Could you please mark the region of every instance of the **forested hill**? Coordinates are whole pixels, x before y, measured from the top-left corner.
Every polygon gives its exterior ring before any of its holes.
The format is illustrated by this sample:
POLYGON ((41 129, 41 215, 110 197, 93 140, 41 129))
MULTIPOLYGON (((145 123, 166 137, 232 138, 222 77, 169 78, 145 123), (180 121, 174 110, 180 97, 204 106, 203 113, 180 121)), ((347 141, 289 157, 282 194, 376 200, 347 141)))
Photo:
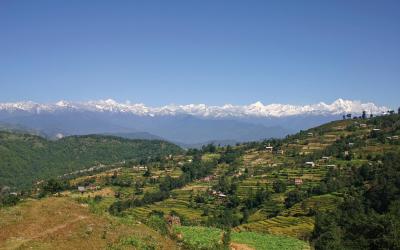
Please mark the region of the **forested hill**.
POLYGON ((154 159, 181 152, 181 148, 171 143, 158 140, 132 140, 111 136, 90 135, 86 136, 75 136, 67 137, 57 141, 50 141, 38 136, 16 133, 4 132, 0 132, 0 186, 7 186, 19 188, 29 188, 35 180, 50 178, 75 171, 88 168, 100 164, 107 164, 119 162, 126 160, 140 161, 154 159))

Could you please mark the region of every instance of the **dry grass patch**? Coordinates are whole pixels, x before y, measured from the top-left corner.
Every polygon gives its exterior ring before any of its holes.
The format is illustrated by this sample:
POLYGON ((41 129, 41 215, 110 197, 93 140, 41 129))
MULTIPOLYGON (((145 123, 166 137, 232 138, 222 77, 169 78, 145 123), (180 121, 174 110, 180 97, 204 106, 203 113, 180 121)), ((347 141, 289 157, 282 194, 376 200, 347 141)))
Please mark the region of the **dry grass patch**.
POLYGON ((0 249, 104 249, 112 247, 125 238, 130 237, 137 237, 138 241, 158 242, 159 248, 170 249, 177 248, 173 241, 167 240, 151 229, 143 225, 133 223, 129 224, 114 218, 92 214, 87 207, 80 204, 69 198, 61 197, 52 197, 39 200, 30 200, 13 207, 0 210, 0 249))

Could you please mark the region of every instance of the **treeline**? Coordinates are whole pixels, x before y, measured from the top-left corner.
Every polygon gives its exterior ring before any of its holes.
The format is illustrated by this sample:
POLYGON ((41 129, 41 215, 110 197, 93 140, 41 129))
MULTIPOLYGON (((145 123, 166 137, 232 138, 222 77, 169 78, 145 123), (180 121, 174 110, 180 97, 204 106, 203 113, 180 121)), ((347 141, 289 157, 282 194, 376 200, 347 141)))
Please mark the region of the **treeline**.
POLYGON ((77 136, 67 137, 57 141, 50 141, 38 136, 23 134, 4 132, 0 132, 0 183, 4 186, 14 187, 20 189, 28 189, 32 186, 34 182, 40 179, 48 179, 56 177, 60 175, 91 167, 100 164, 109 164, 123 161, 125 160, 148 161, 154 158, 158 159, 173 154, 181 153, 183 151, 179 147, 168 142, 153 140, 149 141, 145 140, 132 140, 109 136, 92 135, 88 136, 77 136))

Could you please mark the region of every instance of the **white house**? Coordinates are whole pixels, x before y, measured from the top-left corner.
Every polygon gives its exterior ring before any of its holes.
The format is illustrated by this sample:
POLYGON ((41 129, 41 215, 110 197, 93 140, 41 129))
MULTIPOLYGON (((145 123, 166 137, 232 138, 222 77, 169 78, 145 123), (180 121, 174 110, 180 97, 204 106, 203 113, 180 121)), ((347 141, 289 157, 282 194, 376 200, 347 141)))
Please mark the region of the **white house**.
POLYGON ((315 163, 313 162, 305 162, 305 165, 308 166, 315 167, 315 163))
POLYGON ((273 151, 273 147, 271 146, 266 146, 265 148, 268 152, 272 152, 273 151))

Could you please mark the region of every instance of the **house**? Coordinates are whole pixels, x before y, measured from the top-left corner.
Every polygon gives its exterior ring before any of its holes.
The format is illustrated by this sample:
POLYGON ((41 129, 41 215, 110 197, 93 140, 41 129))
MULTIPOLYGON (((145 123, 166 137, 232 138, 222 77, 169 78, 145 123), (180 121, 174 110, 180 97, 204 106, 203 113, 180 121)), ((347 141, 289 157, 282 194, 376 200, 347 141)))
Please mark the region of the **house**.
POLYGON ((133 169, 137 171, 147 171, 147 166, 134 166, 133 169))
POLYGON ((277 154, 279 154, 283 155, 284 154, 284 150, 279 150, 278 149, 277 154))
POLYGON ((381 130, 378 128, 374 128, 373 131, 378 132, 381 130))
POLYGON ((99 186, 93 185, 89 185, 87 188, 87 190, 94 191, 99 190, 102 188, 99 186))
POLYGON ((332 164, 328 165, 326 165, 326 167, 331 168, 336 168, 336 165, 332 164))
POLYGON ((243 175, 241 171, 240 171, 233 176, 238 177, 239 177, 243 175))
POLYGON ((308 166, 315 167, 315 163, 313 162, 305 162, 305 165, 308 166))
POLYGON ((327 161, 331 158, 328 156, 323 156, 321 159, 325 161, 327 161))
POLYGON ((294 184, 297 185, 302 185, 303 184, 303 180, 300 178, 295 178, 294 180, 294 184))
POLYGON ((309 132, 307 135, 310 137, 313 137, 313 133, 309 132))
POLYGON ((218 197, 223 198, 224 198, 228 195, 226 195, 221 192, 219 192, 218 195, 218 197))
POLYGON ((208 176, 207 176, 200 180, 205 181, 210 181, 215 177, 212 175, 208 176))
POLYGON ((362 124, 359 125, 360 128, 367 128, 367 124, 362 123, 362 124))
POLYGON ((271 152, 273 151, 273 147, 271 146, 267 146, 265 147, 266 151, 271 152))
POLYGON ((348 143, 349 148, 350 147, 354 146, 354 143, 348 143))
POLYGON ((399 136, 390 136, 385 138, 389 139, 387 140, 398 140, 399 138, 399 136))
POLYGON ((211 194, 216 196, 220 198, 224 198, 228 196, 226 195, 220 191, 212 190, 210 190, 211 194))
POLYGON ((82 193, 85 192, 85 187, 83 186, 78 186, 78 191, 82 193))

